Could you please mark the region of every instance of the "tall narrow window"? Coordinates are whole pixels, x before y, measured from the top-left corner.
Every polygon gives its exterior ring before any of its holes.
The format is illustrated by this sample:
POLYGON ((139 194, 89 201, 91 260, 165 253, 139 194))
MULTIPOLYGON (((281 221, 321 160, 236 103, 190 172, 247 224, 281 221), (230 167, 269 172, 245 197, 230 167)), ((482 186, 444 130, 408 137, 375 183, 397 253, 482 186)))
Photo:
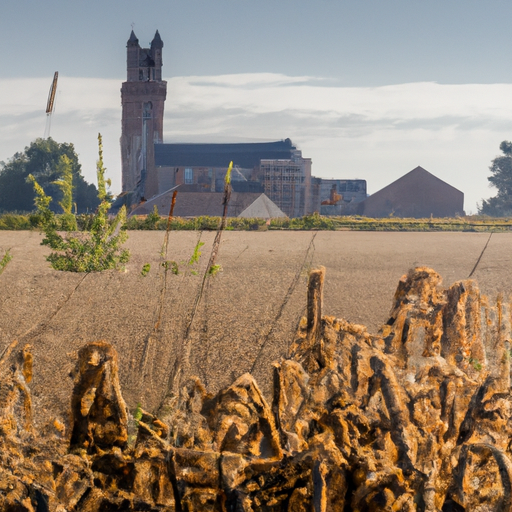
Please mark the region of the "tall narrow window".
POLYGON ((185 168, 185 174, 184 172, 185 180, 185 184, 192 184, 193 182, 193 172, 192 168, 185 168))

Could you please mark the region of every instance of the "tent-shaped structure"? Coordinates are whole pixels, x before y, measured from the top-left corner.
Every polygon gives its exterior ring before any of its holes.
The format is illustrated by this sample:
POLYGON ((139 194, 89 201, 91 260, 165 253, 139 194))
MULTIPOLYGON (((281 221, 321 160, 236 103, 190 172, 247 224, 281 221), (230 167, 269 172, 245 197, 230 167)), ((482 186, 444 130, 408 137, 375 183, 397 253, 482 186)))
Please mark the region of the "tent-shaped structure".
POLYGON ((272 201, 264 194, 262 193, 255 201, 246 208, 243 212, 238 215, 238 217, 243 218, 263 218, 268 219, 275 218, 286 217, 286 214, 272 201))
POLYGON ((451 217, 464 214, 463 208, 464 194, 460 191, 419 166, 389 185, 367 198, 358 205, 358 212, 368 217, 386 217, 390 216, 419 218, 436 217, 451 217))

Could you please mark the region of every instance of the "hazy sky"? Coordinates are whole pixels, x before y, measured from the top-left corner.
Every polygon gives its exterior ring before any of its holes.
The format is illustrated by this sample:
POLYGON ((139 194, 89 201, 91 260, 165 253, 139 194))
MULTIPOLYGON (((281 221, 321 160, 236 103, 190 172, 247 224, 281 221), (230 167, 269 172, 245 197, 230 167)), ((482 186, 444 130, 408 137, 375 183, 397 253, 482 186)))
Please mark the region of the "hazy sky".
POLYGON ((88 180, 94 180, 97 131, 103 132, 106 164, 113 181, 113 192, 120 192, 120 86, 126 75, 126 43, 133 25, 141 46, 148 46, 157 28, 163 40, 164 77, 168 82, 164 136, 165 141, 279 140, 289 137, 313 162, 313 173, 319 177, 365 178, 371 194, 418 165, 465 192, 465 210, 476 212, 476 202, 495 193, 487 184, 489 162, 498 154, 500 141, 512 139, 512 53, 510 22, 512 10, 511 1, 438 0, 388 0, 155 0, 151 1, 113 0, 20 0, 3 3, 0 21, 0 160, 6 160, 45 132, 46 117, 44 111, 53 73, 58 70, 60 75, 55 114, 52 119, 51 136, 60 142, 74 142, 88 180))

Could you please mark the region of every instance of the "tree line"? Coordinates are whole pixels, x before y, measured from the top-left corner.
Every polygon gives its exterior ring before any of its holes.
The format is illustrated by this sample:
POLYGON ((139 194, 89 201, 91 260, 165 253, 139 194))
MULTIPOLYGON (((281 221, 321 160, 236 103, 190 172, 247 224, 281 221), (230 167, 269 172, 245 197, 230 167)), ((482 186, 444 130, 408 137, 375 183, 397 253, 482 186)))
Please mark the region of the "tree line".
POLYGON ((500 150, 504 154, 493 159, 490 168, 491 176, 487 177, 490 184, 498 190, 496 196, 486 200, 482 200, 482 204, 479 209, 479 213, 495 217, 512 217, 512 142, 508 141, 503 141, 500 145, 500 150))
POLYGON ((96 186, 85 181, 73 144, 69 143, 59 143, 50 138, 38 138, 25 148, 24 152, 18 152, 6 162, 0 162, 0 212, 30 212, 34 210, 34 201, 36 197, 33 186, 29 179, 30 174, 34 177, 48 195, 52 197, 50 209, 56 213, 63 212, 60 204, 69 192, 62 185, 65 177, 63 173, 67 167, 71 170, 72 180, 71 200, 76 213, 85 213, 95 211, 99 204, 98 193, 96 186), (69 161, 69 166, 63 166, 61 159, 64 155, 69 161))

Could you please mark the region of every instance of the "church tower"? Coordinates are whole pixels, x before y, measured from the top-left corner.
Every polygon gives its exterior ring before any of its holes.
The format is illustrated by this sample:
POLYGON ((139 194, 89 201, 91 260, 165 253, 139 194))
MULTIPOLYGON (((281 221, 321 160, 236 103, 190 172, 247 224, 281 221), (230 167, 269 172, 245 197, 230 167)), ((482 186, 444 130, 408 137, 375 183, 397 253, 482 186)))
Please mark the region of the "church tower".
POLYGON ((155 170, 154 159, 154 143, 161 143, 163 138, 163 124, 164 106, 167 82, 162 80, 162 53, 163 43, 157 30, 149 48, 141 48, 138 40, 132 29, 127 45, 127 81, 122 84, 121 92, 122 106, 122 124, 121 145, 122 167, 122 192, 133 192, 132 202, 137 203, 144 198, 148 198, 156 194, 158 187, 155 170))

